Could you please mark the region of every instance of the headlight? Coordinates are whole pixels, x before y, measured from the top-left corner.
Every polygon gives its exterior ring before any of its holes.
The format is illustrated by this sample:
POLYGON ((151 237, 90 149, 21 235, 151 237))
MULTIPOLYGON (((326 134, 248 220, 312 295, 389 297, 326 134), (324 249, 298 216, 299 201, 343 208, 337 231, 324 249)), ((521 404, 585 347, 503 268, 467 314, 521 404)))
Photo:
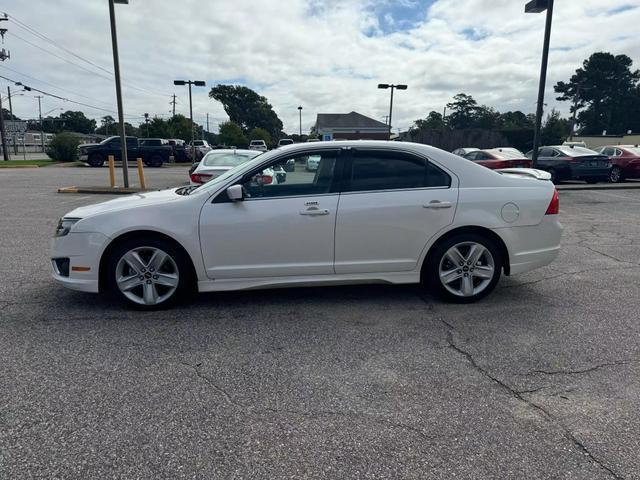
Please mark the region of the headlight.
POLYGON ((76 222, 80 220, 80 218, 64 218, 64 217, 59 220, 55 233, 55 237, 59 237, 64 236, 68 234, 71 228, 76 222))

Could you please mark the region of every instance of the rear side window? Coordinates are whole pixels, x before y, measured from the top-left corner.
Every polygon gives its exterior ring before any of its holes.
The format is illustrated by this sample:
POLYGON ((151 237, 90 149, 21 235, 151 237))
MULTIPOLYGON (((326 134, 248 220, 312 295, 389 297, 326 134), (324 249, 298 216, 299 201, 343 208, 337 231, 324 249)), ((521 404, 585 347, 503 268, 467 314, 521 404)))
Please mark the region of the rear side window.
POLYGON ((424 159, 399 152, 378 152, 357 151, 353 153, 351 173, 346 191, 364 191, 421 188, 430 187, 449 187, 451 182, 450 177, 444 172, 424 159))

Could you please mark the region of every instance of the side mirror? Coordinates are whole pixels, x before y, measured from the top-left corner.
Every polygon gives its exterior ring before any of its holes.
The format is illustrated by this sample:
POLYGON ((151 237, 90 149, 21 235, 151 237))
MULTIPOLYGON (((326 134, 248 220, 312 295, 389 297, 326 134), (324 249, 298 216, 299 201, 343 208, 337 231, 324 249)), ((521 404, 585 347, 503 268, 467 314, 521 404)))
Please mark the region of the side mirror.
POLYGON ((229 199, 234 202, 244 200, 244 194, 242 185, 234 185, 227 188, 226 192, 229 199))

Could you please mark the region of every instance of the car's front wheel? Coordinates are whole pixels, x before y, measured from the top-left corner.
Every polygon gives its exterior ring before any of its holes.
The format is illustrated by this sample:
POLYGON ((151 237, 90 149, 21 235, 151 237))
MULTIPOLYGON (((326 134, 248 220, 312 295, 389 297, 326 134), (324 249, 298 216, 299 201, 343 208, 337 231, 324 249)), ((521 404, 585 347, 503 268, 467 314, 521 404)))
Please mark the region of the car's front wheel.
POLYGON ((430 286, 443 298, 458 303, 469 303, 477 301, 489 294, 495 287, 500 277, 503 263, 500 251, 493 241, 482 235, 472 233, 456 235, 438 244, 430 256, 426 273, 430 286))
POLYGON ((89 166, 94 167, 102 167, 105 161, 103 156, 99 154, 90 154, 88 158, 87 162, 89 166))
POLYGON ((151 310, 167 307, 182 298, 191 288, 192 284, 191 271, 189 267, 189 262, 184 252, 170 243, 157 239, 149 239, 135 238, 117 245, 110 255, 109 262, 109 282, 110 290, 123 302, 138 309, 151 310))

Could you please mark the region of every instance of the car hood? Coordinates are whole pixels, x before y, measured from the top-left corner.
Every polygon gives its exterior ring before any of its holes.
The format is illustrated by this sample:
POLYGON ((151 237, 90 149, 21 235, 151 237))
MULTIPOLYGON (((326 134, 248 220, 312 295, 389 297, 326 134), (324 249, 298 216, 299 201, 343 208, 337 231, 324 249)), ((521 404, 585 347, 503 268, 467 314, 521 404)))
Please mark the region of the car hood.
POLYGON ((79 144, 78 147, 79 148, 94 147, 99 145, 99 143, 85 143, 83 144, 79 144))
POLYGON ((80 207, 66 214, 65 217, 80 218, 82 219, 104 213, 151 205, 161 204, 178 200, 185 197, 175 194, 176 188, 170 189, 129 195, 96 204, 80 207))

